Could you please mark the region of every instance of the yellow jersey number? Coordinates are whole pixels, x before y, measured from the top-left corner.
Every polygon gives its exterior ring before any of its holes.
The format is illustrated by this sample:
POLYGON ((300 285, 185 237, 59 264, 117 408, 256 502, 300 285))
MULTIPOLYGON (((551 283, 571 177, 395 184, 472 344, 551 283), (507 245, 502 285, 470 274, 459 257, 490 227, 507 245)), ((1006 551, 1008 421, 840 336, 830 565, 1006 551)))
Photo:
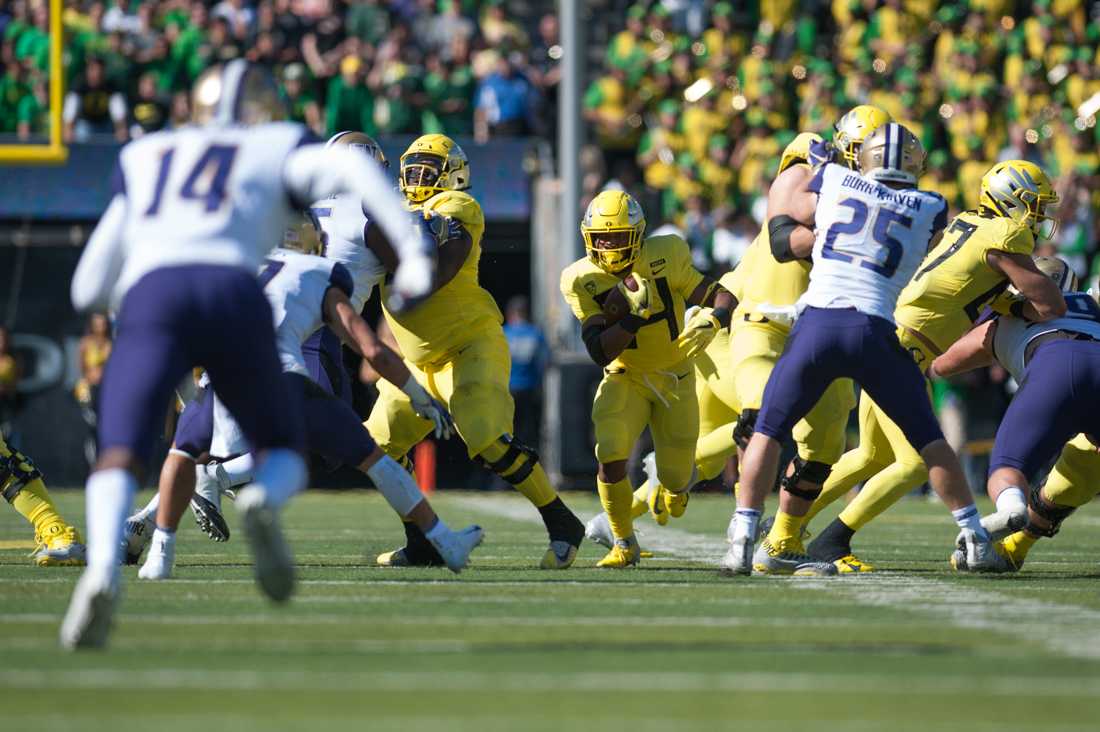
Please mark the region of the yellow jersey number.
MULTIPOLYGON (((917 272, 913 279, 919 280, 930 271, 941 265, 953 255, 959 251, 977 230, 977 225, 956 218, 947 230, 945 235, 957 234, 957 239, 942 253, 917 272)), ((1001 280, 988 290, 981 293, 964 306, 963 310, 972 323, 978 320, 983 306, 1008 288, 1009 284, 1008 280, 1001 280)))

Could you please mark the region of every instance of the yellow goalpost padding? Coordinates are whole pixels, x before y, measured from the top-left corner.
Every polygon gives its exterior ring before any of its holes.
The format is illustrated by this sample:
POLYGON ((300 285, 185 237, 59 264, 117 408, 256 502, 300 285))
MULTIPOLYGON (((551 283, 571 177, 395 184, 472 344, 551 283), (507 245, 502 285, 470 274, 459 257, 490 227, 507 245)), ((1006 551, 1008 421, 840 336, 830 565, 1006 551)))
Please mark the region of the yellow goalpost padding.
POLYGON ((0 164, 62 164, 67 160, 68 150, 62 140, 62 111, 64 95, 64 75, 62 65, 63 25, 62 21, 63 5, 62 0, 49 0, 49 33, 50 37, 49 68, 50 87, 49 92, 49 142, 45 144, 18 144, 0 145, 0 164))

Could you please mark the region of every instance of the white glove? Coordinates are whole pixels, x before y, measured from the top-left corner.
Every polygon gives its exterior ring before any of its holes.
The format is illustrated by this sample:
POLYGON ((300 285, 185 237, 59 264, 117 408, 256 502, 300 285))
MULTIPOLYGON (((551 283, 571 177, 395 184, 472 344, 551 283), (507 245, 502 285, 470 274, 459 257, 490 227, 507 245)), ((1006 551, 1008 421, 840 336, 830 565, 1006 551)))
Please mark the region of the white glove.
POLYGON ((410 399, 413 410, 421 418, 432 421, 434 426, 434 434, 437 439, 449 439, 455 431, 453 419, 444 405, 434 398, 411 375, 401 389, 410 399))
POLYGON ((791 326, 798 319, 798 311, 796 306, 792 305, 773 305, 769 303, 763 303, 756 306, 756 312, 771 321, 781 325, 791 326))

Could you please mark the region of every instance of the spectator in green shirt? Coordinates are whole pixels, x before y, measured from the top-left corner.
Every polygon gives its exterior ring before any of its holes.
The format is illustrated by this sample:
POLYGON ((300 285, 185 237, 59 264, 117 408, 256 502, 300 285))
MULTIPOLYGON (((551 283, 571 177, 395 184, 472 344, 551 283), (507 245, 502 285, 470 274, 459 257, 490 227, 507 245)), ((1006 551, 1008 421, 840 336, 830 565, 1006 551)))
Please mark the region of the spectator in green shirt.
POLYGON ((19 36, 15 44, 15 55, 18 60, 30 59, 38 70, 45 72, 49 67, 49 14, 48 7, 43 3, 36 8, 33 14, 33 26, 24 30, 19 36))
POLYGON ((44 80, 40 79, 35 82, 31 93, 22 97, 16 110, 17 134, 20 140, 28 140, 33 136, 42 136, 48 133, 48 88, 44 80))
POLYGON ((426 60, 426 72, 423 81, 428 103, 424 109, 422 125, 425 133, 433 132, 442 133, 452 137, 472 134, 473 129, 471 103, 475 86, 475 82, 471 69, 467 66, 458 66, 443 62, 436 54, 429 54, 426 60))
POLYGON ((308 84, 309 80, 305 65, 300 63, 295 63, 287 65, 283 72, 280 93, 287 107, 289 120, 305 124, 316 134, 321 135, 324 131, 320 108, 308 84))
POLYGON ((326 134, 331 135, 342 130, 360 130, 371 136, 377 134, 373 113, 374 101, 371 93, 364 83, 362 63, 358 57, 349 55, 344 58, 340 65, 340 73, 332 78, 328 86, 325 113, 326 134))
POLYGON ((31 88, 24 68, 19 62, 13 61, 7 65, 6 73, 0 79, 0 133, 12 133, 17 131, 17 112, 22 99, 31 94, 31 88))

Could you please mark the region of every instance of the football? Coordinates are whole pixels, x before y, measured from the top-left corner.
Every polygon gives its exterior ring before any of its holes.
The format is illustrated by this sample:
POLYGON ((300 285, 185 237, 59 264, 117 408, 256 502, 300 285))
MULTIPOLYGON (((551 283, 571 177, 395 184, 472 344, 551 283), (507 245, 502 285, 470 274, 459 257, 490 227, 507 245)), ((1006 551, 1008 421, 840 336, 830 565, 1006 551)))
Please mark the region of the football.
MULTIPOLYGON (((614 324, 629 312, 629 305, 625 297, 617 286, 609 290, 606 298, 603 304, 603 311, 609 324, 614 324)), ((631 274, 623 281, 626 288, 632 291, 636 291, 639 287, 631 274)))

